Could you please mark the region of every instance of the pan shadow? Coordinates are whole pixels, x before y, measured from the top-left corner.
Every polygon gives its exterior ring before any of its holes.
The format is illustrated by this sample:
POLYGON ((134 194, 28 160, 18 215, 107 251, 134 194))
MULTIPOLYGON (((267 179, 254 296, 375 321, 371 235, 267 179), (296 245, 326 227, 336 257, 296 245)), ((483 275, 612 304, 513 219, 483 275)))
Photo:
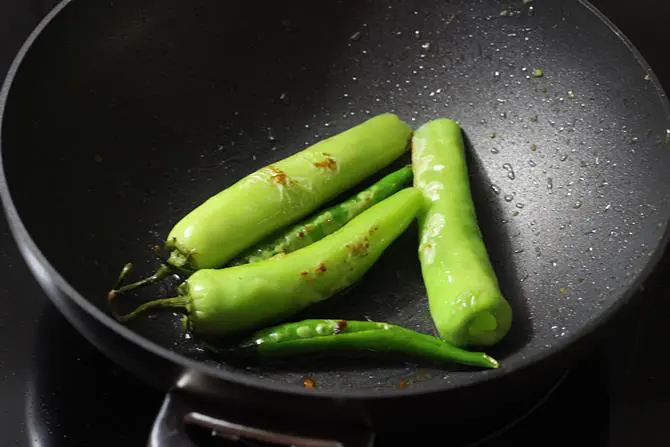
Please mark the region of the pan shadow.
POLYGON ((519 350, 529 342, 532 337, 532 326, 521 282, 522 277, 516 265, 513 255, 514 250, 507 225, 503 223, 504 213, 500 202, 491 196, 491 183, 484 166, 467 134, 463 132, 464 141, 468 158, 471 192, 475 207, 480 229, 503 295, 508 301, 512 307, 513 317, 512 325, 507 335, 496 345, 486 351, 497 358, 502 359, 519 350))

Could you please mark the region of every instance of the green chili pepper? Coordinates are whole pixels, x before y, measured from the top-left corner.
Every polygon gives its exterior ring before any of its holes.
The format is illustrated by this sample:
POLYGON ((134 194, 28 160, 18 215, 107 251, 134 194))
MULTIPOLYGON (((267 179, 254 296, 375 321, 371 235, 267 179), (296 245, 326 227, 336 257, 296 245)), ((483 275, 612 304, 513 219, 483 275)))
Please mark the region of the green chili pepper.
POLYGON ((498 368, 499 364, 496 360, 485 353, 468 351, 454 346, 438 338, 384 322, 310 319, 281 325, 259 331, 241 343, 237 348, 243 352, 248 352, 265 357, 286 357, 330 351, 341 351, 357 350, 393 353, 445 362, 451 362, 488 368, 498 368))
POLYGON ((416 217, 422 205, 422 195, 416 188, 408 187, 366 210, 339 230, 315 243, 297 251, 258 262, 220 269, 200 269, 179 286, 179 296, 151 301, 140 306, 128 315, 116 317, 124 322, 151 308, 162 307, 185 307, 188 325, 195 335, 218 337, 263 326, 290 316, 308 306, 326 299, 359 281, 395 239, 404 232, 416 217))
POLYGON ((166 238, 165 247, 170 253, 165 265, 150 278, 112 291, 125 292, 151 283, 168 275, 167 266, 189 273, 201 269, 222 267, 236 255, 282 228, 294 223, 319 207, 390 164, 407 151, 412 129, 394 114, 386 113, 372 118, 352 128, 317 143, 291 156, 253 172, 207 200, 184 217, 174 226, 166 238))
POLYGON ((287 254, 309 245, 338 230, 349 221, 373 205, 385 199, 411 183, 413 174, 411 166, 406 166, 386 176, 376 183, 343 202, 317 214, 303 222, 293 226, 278 236, 268 241, 253 247, 232 261, 230 265, 238 265, 260 261, 282 253, 287 254))
POLYGON ((422 273, 428 296, 431 315, 441 338, 457 346, 474 345, 493 345, 505 336, 511 326, 512 310, 502 294, 482 237, 471 195, 464 145, 460 127, 456 122, 443 118, 426 123, 415 131, 412 144, 412 158, 414 170, 414 185, 423 192, 425 208, 419 217, 420 240, 419 255, 422 273))

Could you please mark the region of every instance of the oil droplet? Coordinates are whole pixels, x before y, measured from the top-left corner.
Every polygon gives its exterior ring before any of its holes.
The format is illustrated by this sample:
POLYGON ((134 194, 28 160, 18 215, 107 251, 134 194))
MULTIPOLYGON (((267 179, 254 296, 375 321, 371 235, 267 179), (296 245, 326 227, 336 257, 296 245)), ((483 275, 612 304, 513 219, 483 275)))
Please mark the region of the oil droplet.
POLYGON ((548 179, 547 177, 547 188, 548 190, 552 190, 553 188, 553 180, 550 176, 548 179))
POLYGON ((513 196, 511 195, 506 195, 505 194, 504 199, 507 202, 511 202, 513 200, 513 196))
POLYGON ((497 154, 501 151, 495 147, 492 147, 494 148, 491 148, 490 152, 493 154, 497 154))
POLYGON ((581 208, 582 204, 582 201, 578 199, 575 203, 574 202, 573 208, 577 209, 581 208))
POLYGON ((421 36, 421 32, 420 30, 416 30, 415 29, 414 34, 416 38, 420 38, 421 36))
POLYGON ((495 71, 493 74, 494 78, 498 78, 500 77, 500 73, 499 71, 495 71))
POLYGON ((529 166, 534 167, 536 167, 536 162, 532 161, 534 160, 529 160, 528 162, 529 166))
POLYGON ((512 166, 510 163, 506 163, 502 165, 503 169, 507 171, 507 176, 510 180, 514 180, 515 178, 515 174, 512 166))
POLYGON ((517 208, 522 209, 523 209, 525 205, 522 203, 517 203, 516 206, 517 208))
POLYGON ((279 97, 280 101, 281 101, 286 104, 288 104, 289 100, 288 99, 288 95, 286 92, 282 92, 279 97))
POLYGON ((355 41, 359 40, 361 36, 361 32, 360 31, 356 31, 356 32, 352 34, 349 38, 350 40, 355 41))
POLYGON ((305 388, 310 389, 314 389, 316 388, 316 384, 315 380, 309 377, 308 377, 303 380, 303 384, 305 388))
POLYGON ((497 185, 493 184, 491 184, 491 188, 496 195, 500 194, 501 190, 497 185))
POLYGON ((567 154, 563 154, 562 156, 561 154, 560 161, 562 162, 566 161, 568 157, 568 155, 567 154))
POLYGON ((431 43, 429 42, 427 42, 423 44, 422 43, 421 48, 427 51, 429 51, 431 47, 431 43))
POLYGON ((575 99, 576 97, 573 91, 572 90, 568 90, 567 95, 569 99, 575 99))

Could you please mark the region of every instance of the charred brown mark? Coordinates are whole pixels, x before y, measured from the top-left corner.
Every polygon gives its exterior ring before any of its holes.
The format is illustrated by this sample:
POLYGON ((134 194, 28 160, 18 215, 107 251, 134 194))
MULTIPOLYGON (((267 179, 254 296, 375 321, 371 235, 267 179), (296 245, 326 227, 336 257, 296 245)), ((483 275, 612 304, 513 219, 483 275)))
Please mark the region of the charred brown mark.
POLYGON ((375 225, 376 226, 371 227, 368 232, 369 235, 372 236, 379 230, 379 226, 375 225))
POLYGON ((408 387, 408 381, 405 379, 401 379, 400 384, 399 382, 399 387, 400 389, 404 389, 408 387))
POLYGON ((348 324, 346 320, 339 320, 336 322, 336 326, 334 332, 336 334, 338 334, 345 330, 347 328, 348 324))
POLYGON ((316 384, 315 380, 309 377, 308 377, 303 380, 303 384, 305 388, 310 389, 314 389, 316 388, 316 384))
POLYGON ((324 273, 327 271, 325 263, 321 262, 316 268, 316 272, 319 273, 324 273))
POLYGON ((274 183, 282 185, 288 185, 290 182, 288 175, 283 171, 272 166, 267 169, 269 169, 271 178, 274 183))
POLYGON ((306 234, 304 230, 300 230, 302 231, 299 231, 298 236, 300 238, 304 238, 306 234))
POLYGON ((321 169, 326 169, 332 171, 338 170, 337 169, 337 163, 335 159, 325 154, 323 154, 327 156, 324 160, 317 162, 314 163, 314 166, 321 169))
POLYGON ((355 243, 348 244, 345 246, 351 255, 356 256, 362 256, 366 255, 370 245, 368 238, 366 237, 360 241, 355 243))

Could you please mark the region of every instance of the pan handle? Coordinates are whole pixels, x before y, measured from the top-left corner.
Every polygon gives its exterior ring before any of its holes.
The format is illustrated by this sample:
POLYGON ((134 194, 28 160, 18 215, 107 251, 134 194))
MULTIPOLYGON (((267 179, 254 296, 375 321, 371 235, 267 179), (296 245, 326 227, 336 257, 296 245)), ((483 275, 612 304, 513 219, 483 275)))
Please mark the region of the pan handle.
POLYGON ((328 436, 304 435, 291 434, 272 429, 257 427, 208 415, 212 412, 198 410, 197 400, 188 396, 184 391, 172 390, 166 396, 154 422, 149 438, 148 447, 194 447, 198 446, 185 430, 189 424, 210 430, 212 434, 233 441, 245 441, 239 445, 253 445, 254 441, 281 446, 310 447, 372 447, 374 440, 374 434, 370 432, 358 432, 344 433, 340 428, 339 433, 328 436))

